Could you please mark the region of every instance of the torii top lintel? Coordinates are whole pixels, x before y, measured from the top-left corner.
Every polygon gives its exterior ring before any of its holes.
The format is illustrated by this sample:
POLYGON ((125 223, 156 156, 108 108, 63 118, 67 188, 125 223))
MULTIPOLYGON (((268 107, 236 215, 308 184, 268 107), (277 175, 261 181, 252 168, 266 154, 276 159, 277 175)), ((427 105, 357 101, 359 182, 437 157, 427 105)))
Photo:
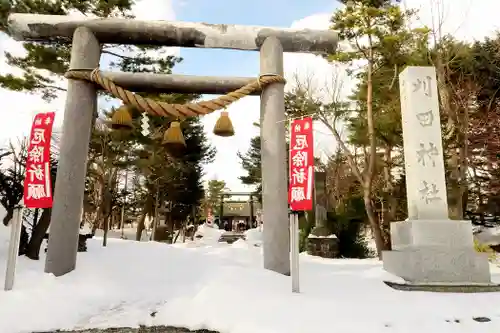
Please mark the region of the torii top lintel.
POLYGON ((266 37, 274 36, 280 40, 284 52, 321 53, 335 53, 338 41, 338 34, 330 30, 313 30, 309 29, 297 30, 285 28, 198 23, 169 21, 148 21, 120 18, 77 18, 73 16, 26 14, 14 13, 9 16, 8 21, 9 31, 16 40, 31 41, 49 41, 70 42, 76 27, 83 26, 89 28, 101 43, 118 44, 153 45, 184 47, 215 48, 246 50, 259 50, 266 37))

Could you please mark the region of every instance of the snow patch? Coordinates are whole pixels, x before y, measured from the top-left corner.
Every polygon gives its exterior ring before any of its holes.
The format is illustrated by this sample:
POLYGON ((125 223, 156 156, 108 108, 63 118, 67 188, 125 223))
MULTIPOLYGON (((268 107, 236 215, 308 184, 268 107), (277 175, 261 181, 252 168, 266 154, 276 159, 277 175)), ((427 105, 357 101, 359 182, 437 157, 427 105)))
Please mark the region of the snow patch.
POLYGON ((481 227, 476 229, 474 237, 481 243, 483 244, 490 245, 499 245, 500 243, 500 227, 481 227))
POLYGON ((333 234, 326 236, 318 236, 311 234, 310 235, 309 233, 308 238, 324 238, 333 239, 337 239, 337 236, 334 234, 333 234))
POLYGON ((220 230, 217 226, 216 224, 209 225, 205 223, 203 224, 198 226, 198 227, 194 235, 195 240, 203 244, 210 245, 218 242, 221 236, 224 232, 224 230, 220 230))
POLYGON ((255 246, 259 246, 262 244, 263 238, 263 226, 258 226, 260 227, 250 229, 244 232, 245 240, 248 243, 255 246))

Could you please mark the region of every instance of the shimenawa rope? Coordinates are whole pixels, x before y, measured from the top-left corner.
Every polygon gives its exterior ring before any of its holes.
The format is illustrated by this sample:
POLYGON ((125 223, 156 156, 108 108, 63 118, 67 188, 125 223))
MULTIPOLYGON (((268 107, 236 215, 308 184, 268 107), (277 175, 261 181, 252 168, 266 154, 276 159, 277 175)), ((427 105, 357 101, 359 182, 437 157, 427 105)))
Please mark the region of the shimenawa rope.
POLYGON ((273 83, 286 83, 286 81, 282 76, 274 74, 268 74, 262 75, 254 81, 234 91, 207 101, 201 101, 196 103, 176 104, 171 104, 163 102, 158 102, 149 98, 143 97, 117 85, 110 79, 103 75, 99 69, 89 70, 72 69, 65 73, 65 77, 69 79, 75 79, 84 80, 96 83, 116 97, 120 99, 126 104, 131 105, 141 111, 146 112, 154 116, 161 116, 182 119, 187 117, 205 115, 218 110, 223 109, 232 103, 254 92, 262 90, 263 87, 273 83))

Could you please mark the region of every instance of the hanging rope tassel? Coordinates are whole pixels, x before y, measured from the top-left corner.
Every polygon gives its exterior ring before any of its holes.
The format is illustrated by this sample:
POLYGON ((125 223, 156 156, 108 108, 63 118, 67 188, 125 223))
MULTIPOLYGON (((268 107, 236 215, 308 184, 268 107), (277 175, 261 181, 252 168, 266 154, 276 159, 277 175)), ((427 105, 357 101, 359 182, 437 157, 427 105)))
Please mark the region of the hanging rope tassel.
POLYGON ((165 131, 164 136, 163 143, 169 152, 175 155, 180 152, 186 148, 186 145, 184 137, 178 121, 173 121, 170 125, 170 127, 165 131))
POLYGON ((121 130, 128 130, 133 129, 133 122, 127 106, 123 105, 114 111, 114 112, 111 119, 111 127, 112 129, 121 130))
POLYGON ((233 126, 230 118, 227 111, 222 111, 214 127, 213 133, 218 136, 225 137, 229 137, 234 135, 235 134, 233 126))

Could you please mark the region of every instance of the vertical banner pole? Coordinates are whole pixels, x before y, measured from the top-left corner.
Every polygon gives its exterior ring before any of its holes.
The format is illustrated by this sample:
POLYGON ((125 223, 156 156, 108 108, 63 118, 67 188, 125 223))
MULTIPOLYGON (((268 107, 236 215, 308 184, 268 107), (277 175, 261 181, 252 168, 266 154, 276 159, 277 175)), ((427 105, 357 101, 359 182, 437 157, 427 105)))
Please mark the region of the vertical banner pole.
POLYGON ((292 212, 290 215, 290 232, 291 254, 291 268, 292 290, 293 293, 300 293, 299 276, 299 231, 298 214, 292 212))
POLYGON ((32 124, 27 153, 26 166, 22 203, 14 210, 10 228, 11 228, 5 279, 4 284, 4 290, 8 291, 13 289, 14 283, 17 260, 19 253, 19 247, 23 220, 22 220, 24 208, 47 208, 52 207, 52 196, 53 190, 51 186, 50 159, 50 143, 55 114, 54 112, 42 112, 35 115, 32 124))
POLYGON ((23 208, 17 208, 14 212, 13 218, 11 222, 11 231, 9 244, 9 248, 5 279, 4 290, 7 291, 12 290, 14 284, 17 259, 19 252, 20 234, 21 236, 22 222, 23 208))
POLYGON ((307 212, 314 209, 313 198, 314 174, 314 160, 313 119, 310 117, 292 120, 289 124, 290 139, 289 156, 289 183, 288 200, 290 212, 289 232, 290 234, 290 259, 292 286, 292 293, 300 293, 299 278, 299 217, 298 212, 307 212))

